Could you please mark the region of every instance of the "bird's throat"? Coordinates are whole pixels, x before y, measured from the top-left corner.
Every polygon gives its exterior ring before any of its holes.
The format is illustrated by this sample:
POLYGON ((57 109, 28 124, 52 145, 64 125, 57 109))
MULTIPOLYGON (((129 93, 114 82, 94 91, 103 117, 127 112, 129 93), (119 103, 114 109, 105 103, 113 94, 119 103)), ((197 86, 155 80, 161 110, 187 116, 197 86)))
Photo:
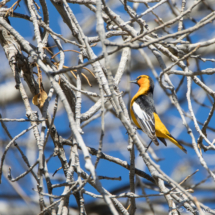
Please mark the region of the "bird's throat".
POLYGON ((131 104, 132 107, 134 101, 140 96, 142 95, 146 95, 150 89, 150 83, 149 79, 145 79, 141 84, 138 91, 132 99, 131 104))

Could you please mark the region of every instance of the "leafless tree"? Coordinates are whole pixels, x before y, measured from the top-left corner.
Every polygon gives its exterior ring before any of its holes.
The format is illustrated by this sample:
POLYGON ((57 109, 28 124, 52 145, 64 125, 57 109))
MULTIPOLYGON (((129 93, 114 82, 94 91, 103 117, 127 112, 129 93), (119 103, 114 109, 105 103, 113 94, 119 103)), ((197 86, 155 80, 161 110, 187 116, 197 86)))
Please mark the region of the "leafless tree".
POLYGON ((16 1, 2 0, 0 4, 0 39, 1 47, 0 100, 1 110, 0 121, 2 126, 1 135, 0 194, 1 201, 0 214, 41 214, 62 215, 71 214, 175 214, 215 214, 214 204, 215 176, 213 168, 215 143, 213 116, 215 105, 214 70, 215 29, 214 31, 215 7, 213 0, 99 0, 21 0, 16 1), (158 113, 171 132, 188 150, 187 156, 168 142, 168 149, 164 146, 152 146, 146 151, 149 140, 147 136, 136 130, 128 111, 129 103, 134 92, 129 83, 131 76, 136 77, 141 74, 147 74, 155 79, 155 90, 154 97, 158 113), (101 175, 102 170, 113 164, 118 168, 118 175, 110 174, 101 175), (129 171, 129 184, 122 183, 120 172, 123 168, 129 171), (118 183, 117 189, 106 189, 106 179, 109 185, 118 183), (168 166, 175 166, 167 174, 164 170, 168 166), (23 37, 28 29, 31 33, 31 37, 23 37), (56 195, 56 191, 59 187, 63 190, 60 195, 56 195), (88 195, 93 201, 84 201, 88 195), (95 192, 89 189, 87 185, 93 186, 95 192), (19 28, 20 25, 26 25, 26 29, 19 28), (121 154, 120 159, 114 152, 121 154), (161 161, 165 155, 165 161, 161 161))

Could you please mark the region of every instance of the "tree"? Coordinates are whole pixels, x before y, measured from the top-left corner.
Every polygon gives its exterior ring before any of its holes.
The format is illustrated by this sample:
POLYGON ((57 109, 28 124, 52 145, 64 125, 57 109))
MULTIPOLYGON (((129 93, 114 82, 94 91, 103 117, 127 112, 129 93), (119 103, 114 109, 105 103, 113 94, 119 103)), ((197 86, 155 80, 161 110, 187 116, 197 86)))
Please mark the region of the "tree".
POLYGON ((29 0, 13 2, 2 0, 0 10, 0 40, 2 48, 1 59, 2 68, 0 77, 1 131, 1 163, 0 170, 2 213, 11 214, 17 209, 16 214, 150 214, 184 214, 188 211, 193 214, 215 214, 213 207, 213 196, 215 176, 213 170, 214 135, 213 114, 215 108, 213 79, 214 75, 214 21, 215 17, 213 0, 188 1, 160 0, 122 0, 118 1, 90 0, 63 0, 39 1, 29 0), (188 150, 187 156, 177 149, 169 141, 167 148, 163 146, 152 146, 146 151, 149 140, 147 136, 136 130, 130 119, 128 108, 134 90, 129 81, 141 74, 147 74, 155 80, 155 92, 154 97, 158 113, 171 132, 188 150))

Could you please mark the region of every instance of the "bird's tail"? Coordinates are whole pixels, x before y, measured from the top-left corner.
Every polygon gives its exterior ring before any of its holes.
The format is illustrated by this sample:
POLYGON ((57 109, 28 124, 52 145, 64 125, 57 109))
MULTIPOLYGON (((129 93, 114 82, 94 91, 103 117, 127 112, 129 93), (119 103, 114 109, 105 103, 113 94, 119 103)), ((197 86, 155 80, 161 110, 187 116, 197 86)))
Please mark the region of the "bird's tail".
POLYGON ((159 140, 166 146, 167 146, 167 144, 164 138, 162 138, 158 137, 159 140))
POLYGON ((154 137, 150 139, 156 144, 154 145, 157 145, 158 147, 159 143, 156 137, 154 137))
POLYGON ((167 138, 172 142, 178 147, 186 153, 187 153, 187 151, 175 138, 170 134, 169 134, 165 137, 167 138))

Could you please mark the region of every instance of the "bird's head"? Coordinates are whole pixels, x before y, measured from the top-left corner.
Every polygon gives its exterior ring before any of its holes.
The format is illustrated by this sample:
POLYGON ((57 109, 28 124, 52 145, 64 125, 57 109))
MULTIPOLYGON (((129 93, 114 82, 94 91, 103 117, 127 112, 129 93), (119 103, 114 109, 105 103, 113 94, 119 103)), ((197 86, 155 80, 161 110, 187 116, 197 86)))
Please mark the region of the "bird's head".
POLYGON ((142 75, 138 76, 135 80, 129 82, 137 84, 139 87, 144 87, 144 88, 148 87, 146 88, 152 88, 153 90, 154 86, 154 83, 152 79, 150 79, 152 78, 146 75, 142 75))

